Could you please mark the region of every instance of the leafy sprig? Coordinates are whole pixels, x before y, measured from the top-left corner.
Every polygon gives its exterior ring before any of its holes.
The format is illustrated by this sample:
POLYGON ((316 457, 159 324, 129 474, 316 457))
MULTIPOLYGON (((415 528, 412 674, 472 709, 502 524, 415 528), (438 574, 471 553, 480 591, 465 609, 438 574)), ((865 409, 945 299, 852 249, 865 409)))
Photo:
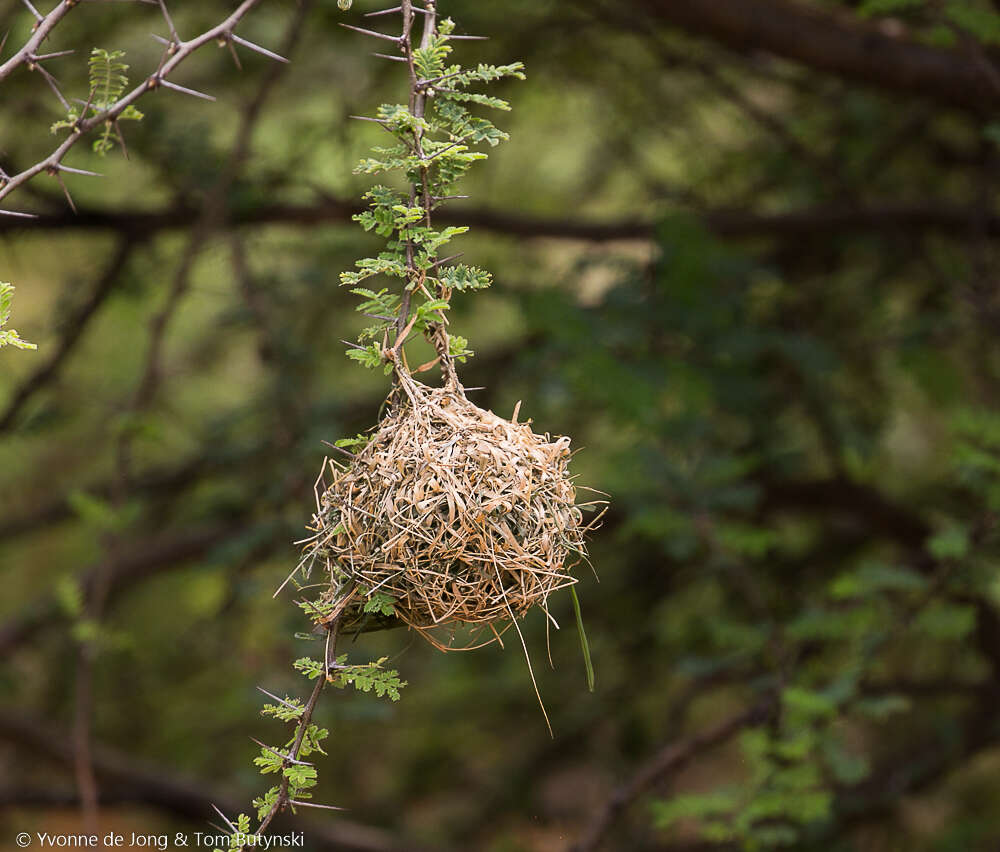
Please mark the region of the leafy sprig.
MULTIPOLYGON (((124 94, 128 85, 128 65, 122 61, 126 51, 93 48, 88 64, 89 76, 89 97, 82 107, 70 107, 66 117, 54 123, 51 127, 53 134, 60 129, 74 130, 83 118, 99 115, 113 106, 124 94)), ((130 104, 115 119, 105 122, 102 134, 93 143, 93 150, 102 157, 114 148, 115 142, 112 133, 124 145, 118 122, 122 120, 143 120, 143 114, 130 104)))
MULTIPOLYGON (((486 118, 472 113, 473 106, 508 111, 508 101, 473 89, 477 86, 506 78, 525 79, 521 62, 501 66, 482 64, 470 69, 451 63, 453 22, 448 18, 434 24, 433 19, 420 47, 412 48, 412 67, 416 81, 408 104, 382 104, 374 119, 395 138, 395 145, 377 147, 355 167, 355 174, 401 175, 409 191, 402 192, 382 183, 372 187, 364 196, 369 208, 353 217, 364 230, 386 238, 386 250, 357 261, 354 270, 341 273, 341 283, 361 299, 356 310, 376 322, 363 328, 347 356, 368 368, 383 366, 388 375, 396 360, 389 356, 389 349, 401 350, 412 332, 432 339, 435 331, 443 328, 452 293, 487 288, 493 281, 489 271, 463 264, 448 264, 455 256, 439 260, 444 249, 469 229, 463 225, 434 229, 431 216, 473 165, 488 155, 477 146, 494 147, 509 136, 486 118), (359 284, 382 277, 392 285, 378 289, 359 284)), ((464 338, 451 339, 444 333, 435 345, 443 361, 463 360, 473 354, 464 338)))
POLYGON ((392 596, 388 594, 380 592, 374 592, 369 595, 367 600, 363 607, 363 612, 368 613, 376 613, 388 616, 395 615, 395 607, 396 599, 392 596))
POLYGON ((360 665, 346 665, 347 654, 337 660, 337 671, 331 678, 334 684, 341 688, 351 685, 357 690, 368 693, 374 691, 378 698, 387 697, 394 702, 400 700, 400 690, 408 684, 399 678, 399 672, 393 669, 387 670, 382 667, 388 658, 382 657, 375 661, 360 665))
POLYGON ((320 661, 307 657, 296 660, 293 666, 311 681, 325 676, 330 683, 339 688, 343 688, 350 685, 363 692, 374 692, 379 697, 388 696, 393 702, 401 699, 399 690, 406 686, 406 682, 401 680, 397 669, 386 670, 383 666, 388 658, 384 657, 368 663, 357 665, 346 664, 347 654, 339 656, 327 669, 320 661))

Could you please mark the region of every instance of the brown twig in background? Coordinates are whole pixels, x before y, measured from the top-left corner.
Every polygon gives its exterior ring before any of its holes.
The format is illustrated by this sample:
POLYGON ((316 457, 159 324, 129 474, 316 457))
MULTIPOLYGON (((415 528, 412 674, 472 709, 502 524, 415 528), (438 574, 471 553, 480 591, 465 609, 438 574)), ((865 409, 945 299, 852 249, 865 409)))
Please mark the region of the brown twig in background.
POLYGON ((594 13, 603 21, 613 20, 619 27, 645 37, 643 42, 654 50, 667 69, 688 68, 694 71, 723 97, 781 144, 789 154, 807 166, 819 182, 831 182, 838 195, 845 197, 844 188, 839 185, 838 171, 830 158, 812 150, 778 117, 755 102, 742 87, 738 86, 721 73, 716 63, 702 58, 690 51, 682 52, 669 41, 657 35, 648 18, 636 15, 620 4, 612 2, 602 2, 594 13))
MULTIPOLYGON (((91 636, 78 642, 74 692, 72 736, 74 775, 79 796, 85 832, 96 835, 99 831, 99 793, 91 747, 93 704, 93 679, 95 660, 98 653, 99 636, 91 636)), ((110 588, 111 575, 105 562, 96 571, 84 607, 86 620, 91 625, 99 625, 110 588)), ((115 543, 111 541, 108 551, 112 554, 115 543)))
POLYGON ((655 785, 662 782, 667 774, 681 769, 693 759, 709 749, 724 742, 745 728, 761 724, 773 712, 776 702, 773 695, 705 730, 686 739, 669 744, 642 765, 629 781, 617 789, 605 805, 599 810, 578 840, 569 847, 569 852, 594 852, 601 847, 605 837, 614 822, 629 805, 655 785))
MULTIPOLYGON (((80 586, 86 593, 103 566, 111 577, 110 596, 115 597, 127 589, 164 571, 179 569, 190 560, 202 557, 214 547, 234 539, 245 532, 239 518, 232 518, 223 523, 170 532, 140 543, 135 547, 105 560, 80 575, 80 586)), ((23 606, 19 614, 12 617, 0 627, 0 653, 5 655, 40 631, 60 614, 60 608, 52 595, 47 595, 32 604, 23 606)))
POLYGON ((14 392, 0 416, 0 434, 12 428, 24 406, 34 395, 56 378, 63 364, 72 353, 91 321, 119 282, 131 256, 138 246, 134 238, 125 235, 114 250, 106 267, 97 280, 89 296, 62 327, 58 341, 45 363, 33 372, 14 392))
MULTIPOLYGON (((737 239, 762 237, 785 240, 826 239, 831 233, 842 234, 934 232, 961 237, 968 235, 970 219, 978 213, 972 207, 944 199, 928 198, 902 201, 873 199, 860 204, 835 203, 817 204, 780 212, 762 212, 741 207, 718 206, 692 211, 710 231, 720 237, 737 239)), ((552 239, 599 243, 608 242, 648 242, 655 237, 655 223, 651 217, 589 221, 582 219, 533 216, 488 208, 472 208, 459 212, 435 210, 435 220, 441 225, 464 224, 499 235, 536 240, 552 239)), ((32 219, 0 219, 0 234, 71 231, 113 231, 136 238, 189 228, 199 210, 179 202, 158 210, 120 208, 113 211, 79 205, 77 215, 66 213, 41 213, 32 219)), ((367 209, 362 204, 331 198, 310 204, 272 203, 228 211, 226 224, 238 227, 347 225, 355 214, 367 209)), ((986 211, 983 222, 987 235, 1000 236, 1000 212, 986 211)))
POLYGON ((766 52, 867 85, 937 101, 949 108, 960 108, 981 114, 997 108, 1000 96, 977 61, 959 51, 931 46, 895 35, 876 22, 862 22, 853 17, 791 0, 728 0, 724 4, 707 0, 638 0, 634 5, 649 14, 651 20, 676 27, 697 36, 704 36, 733 49, 766 52))
MULTIPOLYGON (((131 404, 131 412, 144 408, 151 402, 160 379, 162 349, 168 327, 189 287, 191 273, 196 259, 211 235, 225 223, 229 193, 248 157, 255 128, 261 116, 264 105, 288 65, 281 63, 271 66, 254 96, 244 109, 241 123, 236 133, 229 157, 220 175, 211 188, 174 275, 166 302, 150 321, 149 344, 142 375, 131 404)), ((312 4, 311 0, 301 0, 284 40, 283 51, 285 55, 290 55, 299 39, 306 16, 312 4)), ((129 464, 127 445, 119 447, 119 461, 126 471, 129 464)), ((231 32, 231 26, 221 31, 227 34, 231 32)))

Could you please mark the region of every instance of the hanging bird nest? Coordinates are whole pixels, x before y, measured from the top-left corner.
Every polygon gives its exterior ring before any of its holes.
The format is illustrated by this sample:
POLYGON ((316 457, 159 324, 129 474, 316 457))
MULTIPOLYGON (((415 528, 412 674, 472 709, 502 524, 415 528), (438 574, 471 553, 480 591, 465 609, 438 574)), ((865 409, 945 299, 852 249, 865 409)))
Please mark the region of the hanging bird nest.
POLYGON ((576 489, 568 470, 570 438, 535 434, 527 423, 506 420, 470 402, 456 379, 437 389, 420 384, 400 368, 399 383, 387 414, 373 430, 368 442, 344 465, 328 460, 333 482, 317 486, 317 507, 304 553, 304 563, 322 563, 330 573, 331 603, 350 601, 355 612, 376 593, 391 596, 396 616, 443 648, 429 633, 433 628, 460 623, 490 627, 494 639, 500 636, 495 624, 512 621, 537 604, 546 609, 549 595, 576 582, 570 572, 573 565, 587 557, 584 537, 600 516, 585 524, 582 510, 597 504, 576 505, 576 489))

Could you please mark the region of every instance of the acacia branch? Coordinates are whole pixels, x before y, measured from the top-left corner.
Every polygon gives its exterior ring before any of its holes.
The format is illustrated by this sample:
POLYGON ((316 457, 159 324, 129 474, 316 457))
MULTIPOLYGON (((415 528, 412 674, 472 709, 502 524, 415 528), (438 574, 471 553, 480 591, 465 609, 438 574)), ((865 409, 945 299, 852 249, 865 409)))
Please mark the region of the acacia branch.
POLYGON ((78 4, 79 0, 61 0, 54 9, 37 22, 29 39, 24 46, 6 61, 0 65, 0 83, 20 66, 33 62, 38 49, 59 22, 78 4))
POLYGON ((897 35, 880 24, 860 20, 851 15, 788 0, 633 0, 631 6, 646 13, 650 18, 738 50, 760 50, 878 88, 900 91, 984 114, 1000 106, 1000 94, 975 58, 957 51, 933 47, 897 35))
MULTIPOLYGON (((310 697, 299 719, 293 744, 287 755, 282 761, 283 770, 297 761, 321 693, 327 681, 331 657, 336 660, 336 648, 340 630, 341 618, 339 614, 334 620, 324 626, 329 634, 323 675, 318 678, 310 697)), ((287 808, 291 800, 289 793, 290 779, 283 773, 277 797, 271 808, 262 820, 255 834, 259 835, 265 832, 276 816, 287 808)))
MULTIPOLYGON (((94 128, 116 120, 129 107, 150 91, 168 84, 167 76, 202 46, 218 40, 228 40, 237 24, 263 0, 244 0, 237 9, 220 23, 188 41, 170 42, 160 66, 154 73, 108 108, 88 118, 81 116, 66 139, 47 157, 24 170, 0 182, 0 201, 16 188, 43 172, 48 172, 57 175, 62 167, 62 160, 71 149, 94 128)), ((62 0, 59 7, 75 5, 69 0, 62 0)))

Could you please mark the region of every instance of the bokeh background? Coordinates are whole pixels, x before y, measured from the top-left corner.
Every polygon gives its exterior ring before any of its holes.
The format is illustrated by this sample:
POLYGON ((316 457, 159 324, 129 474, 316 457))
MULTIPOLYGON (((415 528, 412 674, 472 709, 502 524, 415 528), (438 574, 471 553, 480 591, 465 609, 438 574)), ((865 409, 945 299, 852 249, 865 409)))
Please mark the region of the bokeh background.
MULTIPOLYGON (((611 507, 578 587, 598 680, 589 694, 569 598, 554 601, 550 670, 542 615, 522 625, 556 737, 549 739, 518 644, 446 656, 403 629, 360 635, 342 646, 357 660, 386 655, 409 683, 398 704, 330 689, 317 716, 331 731, 317 799, 350 809, 297 816, 311 850, 586 850, 991 850, 1000 847, 1000 538, 1000 380, 997 258, 1000 115, 1000 13, 980 0, 529 0, 441 0, 461 32, 491 37, 459 45, 463 63, 525 61, 529 79, 498 86, 515 110, 497 119, 512 137, 472 173, 446 222, 472 225, 463 259, 494 271, 493 289, 455 299, 452 323, 477 353, 462 372, 476 402, 508 417, 518 399, 539 430, 573 435, 579 481, 611 494, 611 507)), ((175 82, 218 96, 215 104, 164 90, 138 104, 146 119, 123 124, 130 159, 75 149, 67 164, 104 173, 104 179, 65 175, 77 213, 45 174, 7 199, 38 219, 0 218, 0 277, 17 285, 13 324, 38 351, 0 351, 0 849, 12 849, 17 830, 82 831, 92 765, 102 831, 208 831, 212 801, 232 814, 270 785, 254 772, 252 736, 276 742, 276 722, 260 718, 257 685, 292 696, 309 690, 290 663, 311 650, 302 613, 274 590, 294 565, 327 441, 359 432, 375 422, 387 382, 347 361, 344 344, 362 323, 337 276, 379 245, 349 220, 371 182, 351 166, 382 138, 378 126, 348 119, 404 97, 402 68, 371 54, 387 47, 338 25, 397 26, 361 16, 377 4, 263 2, 238 32, 293 58, 286 68, 242 49, 238 71, 226 49, 209 48, 182 65, 175 82)), ((164 26, 155 4, 83 3, 46 44, 79 52, 47 64, 68 94, 85 98, 89 48, 125 49, 133 81, 157 66, 164 26)), ((0 164, 10 174, 49 153, 61 107, 41 78, 23 69, 1 87, 0 164)), ((181 35, 191 36, 226 16, 230 3, 170 4, 181 35)), ((0 0, 0 31, 11 31, 5 55, 26 39, 32 19, 20 1, 0 0)))

